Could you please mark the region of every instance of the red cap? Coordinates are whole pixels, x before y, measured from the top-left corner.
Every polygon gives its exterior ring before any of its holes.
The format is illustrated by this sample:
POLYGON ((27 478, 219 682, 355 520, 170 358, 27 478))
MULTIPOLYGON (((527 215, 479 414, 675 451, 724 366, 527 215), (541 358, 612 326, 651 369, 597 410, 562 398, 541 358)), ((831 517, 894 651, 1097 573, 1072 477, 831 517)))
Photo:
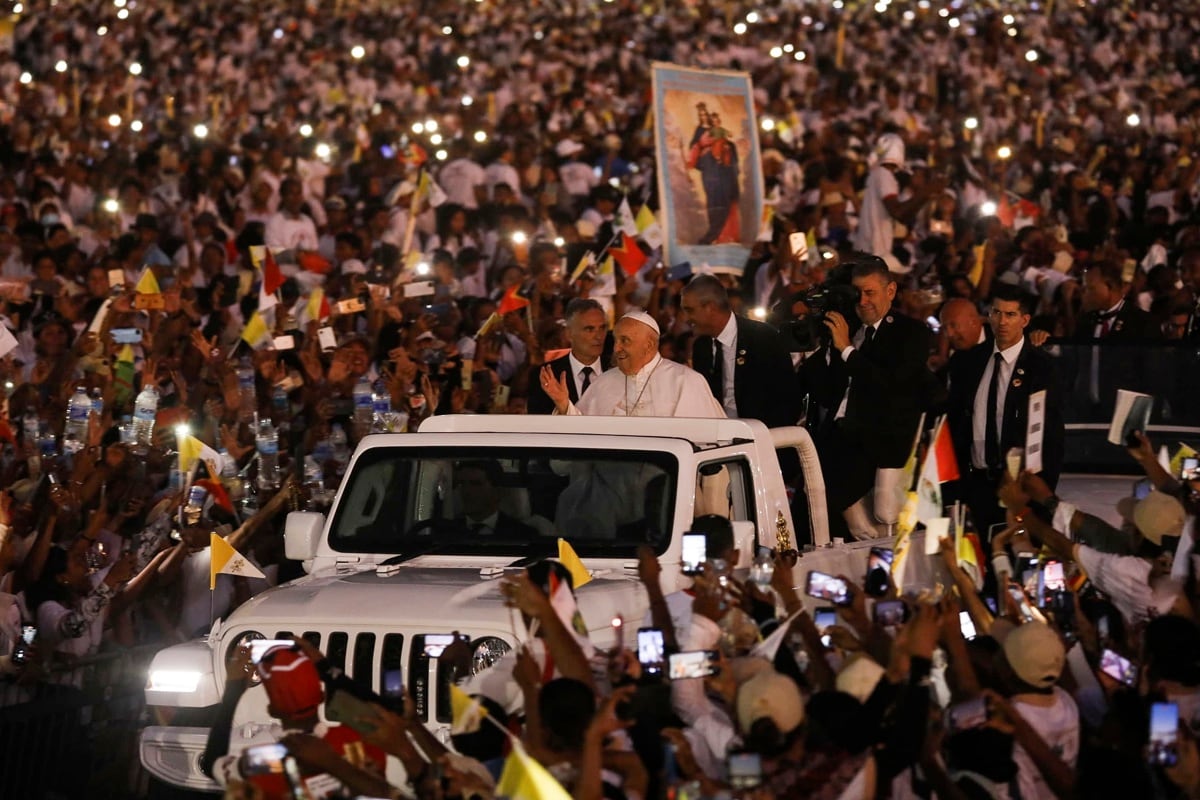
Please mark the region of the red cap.
POLYGON ((258 664, 257 669, 267 693, 273 715, 280 716, 300 717, 314 714, 323 700, 322 682, 312 661, 303 653, 291 647, 280 646, 267 651, 258 664))

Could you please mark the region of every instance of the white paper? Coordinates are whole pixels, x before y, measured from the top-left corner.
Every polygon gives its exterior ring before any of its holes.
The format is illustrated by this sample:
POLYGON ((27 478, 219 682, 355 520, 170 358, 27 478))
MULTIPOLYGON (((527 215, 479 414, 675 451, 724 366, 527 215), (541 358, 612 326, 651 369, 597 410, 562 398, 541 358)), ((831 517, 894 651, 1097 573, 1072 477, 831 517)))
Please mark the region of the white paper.
POLYGON ((337 348, 337 343, 336 334, 330 326, 325 326, 318 329, 318 340, 323 350, 333 350, 337 348))
POLYGON ((273 342, 273 348, 278 351, 291 350, 295 348, 295 341, 293 335, 283 335, 274 337, 273 342))
POLYGON ((1042 452, 1044 436, 1046 390, 1041 390, 1030 395, 1028 408, 1025 453, 1025 469, 1034 473, 1038 473, 1043 469, 1042 452))
POLYGON ((937 555, 940 551, 940 540, 949 536, 950 524, 950 520, 947 516, 931 519, 926 522, 925 537, 925 551, 926 555, 937 555))
POLYGON ((433 282, 416 282, 403 285, 403 289, 405 298, 431 295, 435 293, 435 287, 433 282))
POLYGON ((18 347, 19 342, 5 324, 0 324, 0 357, 6 356, 14 349, 18 347))

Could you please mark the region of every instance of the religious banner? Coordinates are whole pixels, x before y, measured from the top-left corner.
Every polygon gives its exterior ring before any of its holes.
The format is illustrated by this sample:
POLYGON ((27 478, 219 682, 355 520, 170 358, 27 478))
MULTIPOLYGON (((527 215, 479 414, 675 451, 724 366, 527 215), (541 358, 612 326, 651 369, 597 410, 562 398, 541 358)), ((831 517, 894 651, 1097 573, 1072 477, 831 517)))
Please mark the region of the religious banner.
POLYGON ((748 73, 685 68, 665 63, 654 63, 652 72, 657 173, 664 243, 664 262, 669 265, 684 262, 703 264, 719 272, 741 272, 758 235, 763 205, 763 182, 751 79, 748 73))

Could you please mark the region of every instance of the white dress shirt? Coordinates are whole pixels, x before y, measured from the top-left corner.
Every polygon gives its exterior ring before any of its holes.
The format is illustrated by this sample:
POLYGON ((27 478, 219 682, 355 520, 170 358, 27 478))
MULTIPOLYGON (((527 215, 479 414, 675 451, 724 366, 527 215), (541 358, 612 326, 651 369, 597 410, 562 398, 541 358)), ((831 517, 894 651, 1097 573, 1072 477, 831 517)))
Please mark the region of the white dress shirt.
POLYGON ((972 419, 972 448, 971 453, 972 465, 976 468, 986 468, 986 422, 988 394, 995 363, 994 357, 997 352, 1001 354, 1000 371, 997 389, 996 416, 996 431, 999 436, 1003 436, 1004 411, 1007 392, 1012 378, 1015 364, 1024 344, 1024 336, 1014 344, 1001 352, 994 347, 976 391, 972 419))
MULTIPOLYGON (((721 333, 716 337, 715 342, 720 342, 722 349, 722 374, 723 378, 722 395, 719 399, 728 416, 733 419, 738 417, 735 394, 735 380, 737 333, 737 321, 735 316, 731 313, 721 333)), ((715 352, 716 348, 715 343, 713 347, 715 352)))

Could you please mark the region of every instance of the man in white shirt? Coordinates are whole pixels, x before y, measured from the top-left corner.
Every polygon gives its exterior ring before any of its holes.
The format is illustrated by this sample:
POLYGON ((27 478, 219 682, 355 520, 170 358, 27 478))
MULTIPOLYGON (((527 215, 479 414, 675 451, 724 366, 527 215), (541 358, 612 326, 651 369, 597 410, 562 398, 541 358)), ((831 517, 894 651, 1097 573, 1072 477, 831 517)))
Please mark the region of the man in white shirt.
POLYGON ((917 211, 923 207, 931 195, 942 192, 943 184, 937 181, 913 188, 911 196, 902 202, 899 198, 900 188, 895 174, 903 168, 905 157, 905 145, 898 133, 886 133, 879 138, 875 148, 879 162, 869 173, 864 193, 858 227, 853 240, 855 249, 873 254, 885 260, 893 271, 899 271, 899 262, 892 253, 895 222, 911 225, 917 211))
POLYGON ((462 140, 455 140, 451 145, 452 159, 443 166, 438 174, 438 182, 446 195, 448 202, 455 203, 466 209, 474 210, 487 199, 488 180, 484 168, 470 158, 468 145, 462 140))
POLYGON ((606 372, 596 379, 577 404, 570 401, 565 374, 556 377, 549 367, 543 367, 540 377, 542 387, 554 402, 556 414, 571 415, 589 414, 623 416, 665 416, 725 418, 725 410, 714 397, 703 376, 688 367, 663 359, 658 352, 660 330, 653 317, 640 310, 624 314, 614 329, 614 358, 618 369, 606 372))
MULTIPOLYGON (((547 363, 556 379, 564 374, 571 402, 577 402, 593 381, 604 372, 601 356, 603 352, 608 329, 607 316, 602 306, 594 299, 576 298, 568 303, 565 316, 570 352, 547 363)), ((538 382, 531 387, 527 406, 529 414, 551 414, 555 408, 554 403, 538 382)))
POLYGON ((276 259, 282 263, 293 263, 299 251, 317 251, 319 247, 319 240, 315 224, 311 218, 302 212, 303 196, 303 187, 298 178, 290 177, 283 180, 280 186, 280 204, 279 211, 272 215, 267 222, 264 235, 266 247, 285 252, 276 254, 276 259))

